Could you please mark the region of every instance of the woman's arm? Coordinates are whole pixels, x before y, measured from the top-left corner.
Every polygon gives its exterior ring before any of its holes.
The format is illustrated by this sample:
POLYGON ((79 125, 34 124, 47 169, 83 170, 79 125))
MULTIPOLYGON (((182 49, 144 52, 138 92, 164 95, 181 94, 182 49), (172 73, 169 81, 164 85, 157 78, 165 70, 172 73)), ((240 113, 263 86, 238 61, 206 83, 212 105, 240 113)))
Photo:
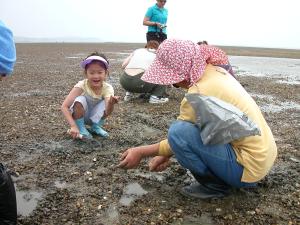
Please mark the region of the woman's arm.
POLYGON ((146 157, 159 155, 158 154, 159 148, 159 143, 158 143, 150 145, 142 146, 131 148, 127 150, 122 154, 120 159, 121 161, 118 165, 118 167, 129 169, 137 167, 142 159, 146 157))
POLYGON ((150 18, 148 17, 144 17, 143 24, 143 25, 148 26, 155 26, 159 25, 159 23, 150 21, 150 18))
POLYGON ((132 53, 123 61, 122 65, 122 69, 126 69, 125 68, 129 63, 133 55, 133 53, 132 53))

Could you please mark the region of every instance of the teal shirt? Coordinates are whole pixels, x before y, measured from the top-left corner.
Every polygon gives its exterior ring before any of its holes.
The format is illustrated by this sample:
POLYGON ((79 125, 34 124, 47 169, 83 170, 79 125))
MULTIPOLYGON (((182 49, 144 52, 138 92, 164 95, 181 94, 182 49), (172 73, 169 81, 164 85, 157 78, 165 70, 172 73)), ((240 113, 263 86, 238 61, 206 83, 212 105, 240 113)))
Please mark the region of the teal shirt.
MULTIPOLYGON (((168 11, 166 8, 159 8, 156 4, 153 6, 148 8, 148 9, 145 16, 149 18, 149 21, 153 22, 157 22, 162 24, 166 24, 167 23, 168 11)), ((148 32, 155 32, 160 31, 158 30, 160 29, 155 26, 148 26, 148 32)), ((161 31, 166 34, 166 28, 165 28, 161 31)))

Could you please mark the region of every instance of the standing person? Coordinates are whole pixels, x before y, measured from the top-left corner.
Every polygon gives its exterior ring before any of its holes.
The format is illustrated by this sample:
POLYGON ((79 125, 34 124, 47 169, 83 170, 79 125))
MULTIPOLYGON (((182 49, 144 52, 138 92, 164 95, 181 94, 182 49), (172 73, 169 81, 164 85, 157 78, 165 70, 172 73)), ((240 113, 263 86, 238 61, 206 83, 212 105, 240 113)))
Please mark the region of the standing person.
MULTIPOLYGON (((10 175, 6 167, 0 162, 0 224, 7 225, 13 225, 17 223, 17 207, 15 189, 10 175)), ((14 65, 16 61, 16 53, 15 44, 13 39, 13 35, 10 29, 7 28, 1 20, 0 23, 0 81, 10 75, 13 71, 14 65)))
POLYGON ((146 35, 146 38, 147 42, 151 40, 155 40, 159 42, 160 43, 167 39, 167 34, 166 27, 168 15, 168 10, 164 7, 166 3, 166 0, 157 0, 157 3, 153 6, 148 8, 148 9, 145 16, 143 21, 143 25, 148 26, 148 31, 146 35))
POLYGON ((120 83, 122 87, 126 90, 126 94, 124 98, 125 101, 128 101, 132 99, 134 95, 133 93, 137 93, 150 94, 149 103, 163 103, 168 102, 168 98, 164 97, 166 90, 166 86, 149 83, 140 79, 144 73, 148 68, 153 61, 156 55, 156 50, 160 44, 156 41, 152 40, 147 42, 145 48, 141 48, 137 49, 127 57, 124 61, 122 65, 124 72, 120 78, 120 83))
POLYGON ((63 113, 70 126, 69 134, 74 138, 81 137, 92 138, 91 133, 86 128, 85 124, 91 125, 90 131, 95 134, 104 137, 109 137, 108 133, 102 128, 105 118, 112 113, 114 106, 118 101, 118 97, 114 96, 114 91, 112 86, 105 81, 108 75, 109 62, 105 56, 96 52, 89 55, 86 59, 81 62, 81 66, 84 71, 85 79, 78 82, 73 88, 65 99, 61 107, 63 113))
MULTIPOLYGON (((207 64, 206 59, 201 53, 199 45, 190 41, 168 39, 162 43, 157 51, 156 59, 142 77, 144 81, 165 85, 172 84, 182 88, 188 89, 188 93, 181 103, 180 114, 175 122, 169 127, 167 139, 155 144, 130 148, 122 154, 119 167, 128 169, 137 167, 143 157, 156 156, 149 162, 150 171, 161 171, 167 168, 169 164, 169 158, 174 154, 180 165, 190 171, 198 182, 182 188, 181 193, 186 196, 202 199, 216 197, 222 197, 228 195, 232 188, 239 188, 253 186, 266 175, 271 168, 277 156, 277 148, 272 133, 259 108, 253 99, 240 84, 239 82, 227 73, 222 68, 207 64), (231 130, 231 136, 241 135, 220 144, 203 144, 211 134, 203 135, 204 129, 214 126, 219 129, 225 126, 225 131, 214 138, 219 138, 228 133, 231 124, 226 124, 226 120, 222 121, 210 117, 211 112, 200 118, 200 122, 205 120, 207 127, 199 125, 198 111, 208 109, 208 104, 200 104, 198 109, 193 107, 192 102, 187 98, 191 95, 207 97, 210 101, 221 102, 233 109, 240 110, 243 114, 242 118, 250 118, 259 131, 258 135, 242 135, 235 130, 231 130)), ((235 112, 220 110, 217 114, 229 113, 228 118, 233 118, 235 112)))

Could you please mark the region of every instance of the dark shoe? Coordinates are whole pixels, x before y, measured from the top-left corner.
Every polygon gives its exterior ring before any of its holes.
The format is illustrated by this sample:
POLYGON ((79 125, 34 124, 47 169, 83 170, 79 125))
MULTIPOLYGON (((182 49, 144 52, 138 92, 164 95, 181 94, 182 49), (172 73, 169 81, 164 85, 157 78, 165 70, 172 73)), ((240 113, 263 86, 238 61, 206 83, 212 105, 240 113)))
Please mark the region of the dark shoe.
POLYGON ((180 191, 181 194, 187 197, 189 197, 201 199, 220 198, 224 197, 229 194, 228 193, 227 191, 223 192, 217 191, 202 185, 203 184, 197 183, 187 186, 183 187, 180 191))
POLYGON ((146 100, 149 100, 151 94, 147 93, 143 93, 139 95, 138 98, 146 100))

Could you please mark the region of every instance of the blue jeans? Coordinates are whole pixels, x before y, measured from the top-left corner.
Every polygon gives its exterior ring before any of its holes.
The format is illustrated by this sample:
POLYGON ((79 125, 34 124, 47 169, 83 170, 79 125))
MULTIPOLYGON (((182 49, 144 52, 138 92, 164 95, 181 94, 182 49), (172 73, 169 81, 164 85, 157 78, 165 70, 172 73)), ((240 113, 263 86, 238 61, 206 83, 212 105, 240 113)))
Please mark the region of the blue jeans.
POLYGON ((257 183, 249 183, 241 182, 241 179, 244 167, 237 162, 235 153, 231 145, 232 144, 218 145, 204 145, 201 139, 199 128, 195 124, 180 120, 178 120, 170 126, 168 134, 168 140, 171 148, 178 162, 185 168, 191 171, 191 172, 199 182, 197 178, 206 177, 210 177, 210 179, 222 184, 226 187, 234 187, 239 188, 244 187, 255 186, 257 183))

